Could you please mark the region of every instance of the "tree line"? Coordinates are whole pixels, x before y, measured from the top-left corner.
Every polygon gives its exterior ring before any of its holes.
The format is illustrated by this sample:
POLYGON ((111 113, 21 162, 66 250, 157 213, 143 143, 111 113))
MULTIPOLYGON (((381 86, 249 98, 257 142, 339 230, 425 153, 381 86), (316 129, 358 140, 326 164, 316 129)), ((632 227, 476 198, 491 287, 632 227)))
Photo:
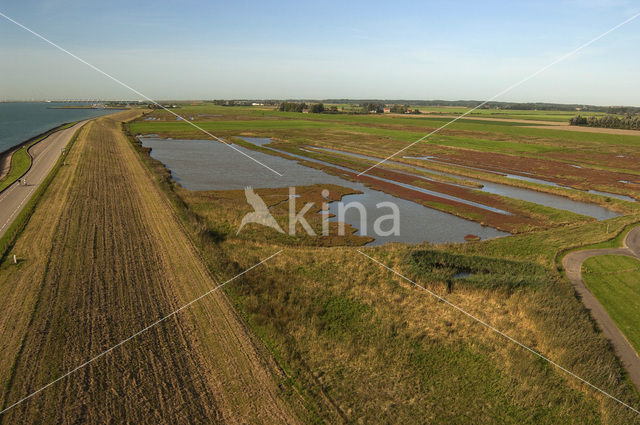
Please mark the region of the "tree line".
MULTIPOLYGON (((309 104, 302 102, 280 102, 278 105, 278 110, 282 112, 296 112, 300 113, 306 111, 310 113, 340 113, 338 107, 334 105, 327 107, 322 103, 309 104)), ((369 114, 370 113, 383 113, 385 109, 385 104, 374 102, 366 102, 359 105, 359 109, 355 113, 369 114)), ((409 110, 409 105, 396 104, 389 106, 389 112, 401 114, 409 113, 414 114, 421 114, 418 109, 409 110)))
POLYGON ((325 107, 323 103, 317 103, 309 105, 303 102, 281 102, 278 107, 278 110, 284 112, 302 112, 307 109, 309 113, 337 113, 339 109, 335 106, 325 107))
POLYGON ((622 117, 614 115, 606 115, 599 117, 594 116, 586 117, 579 115, 572 117, 569 121, 569 125, 580 126, 584 126, 608 128, 640 130, 640 114, 634 115, 628 114, 622 117))
POLYGON ((307 104, 303 102, 299 103, 295 102, 281 102, 279 105, 278 110, 284 112, 302 112, 307 108, 307 104))
MULTIPOLYGON (((640 114, 640 107, 626 106, 601 106, 578 104, 558 104, 538 102, 505 102, 491 101, 483 105, 481 109, 526 110, 569 111, 603 112, 609 114, 640 114)), ((477 107, 481 102, 480 100, 460 100, 456 101, 438 100, 378 99, 306 99, 307 103, 312 101, 320 103, 357 105, 362 109, 363 104, 374 105, 395 105, 440 106, 477 107)), ((295 101, 286 101, 274 99, 239 99, 227 100, 218 99, 204 101, 223 106, 250 106, 255 102, 268 106, 275 106, 284 103, 304 103, 302 99, 295 101)))
MULTIPOLYGON (((376 102, 367 102, 362 104, 361 105, 360 112, 365 114, 372 113, 383 113, 385 108, 385 104, 376 102)), ((389 112, 394 113, 402 114, 409 113, 416 114, 420 114, 420 111, 417 109, 409 110, 409 104, 394 104, 389 107, 389 112)))

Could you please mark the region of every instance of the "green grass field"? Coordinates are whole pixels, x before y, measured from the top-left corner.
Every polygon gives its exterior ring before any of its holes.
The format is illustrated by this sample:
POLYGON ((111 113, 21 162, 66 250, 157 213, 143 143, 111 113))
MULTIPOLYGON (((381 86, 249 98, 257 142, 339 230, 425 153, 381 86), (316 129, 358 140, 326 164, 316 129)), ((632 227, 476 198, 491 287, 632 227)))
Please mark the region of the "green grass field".
MULTIPOLYGON (((498 119, 513 119, 538 121, 563 122, 568 122, 569 118, 579 114, 586 116, 599 116, 605 114, 601 112, 569 111, 534 110, 484 109, 480 108, 468 114, 469 117, 495 118, 498 119)), ((409 103, 409 109, 419 109, 423 114, 454 115, 459 115, 465 113, 471 108, 453 106, 431 106, 417 105, 409 103)), ((360 112, 360 108, 353 103, 324 103, 325 107, 330 106, 336 106, 339 110, 360 112)))
POLYGON ((629 257, 609 255, 605 256, 595 257, 586 260, 583 266, 583 278, 588 288, 601 303, 618 327, 629 341, 636 351, 640 353, 640 304, 640 261, 629 257))
MULTIPOLYGON (((211 105, 185 106, 174 111, 187 117, 193 116, 200 126, 207 130, 228 133, 232 131, 271 131, 328 129, 367 134, 403 142, 413 141, 425 135, 429 129, 437 128, 447 123, 451 119, 425 116, 413 117, 404 117, 376 115, 322 114, 308 114, 242 107, 227 108, 211 105)), ((428 139, 430 144, 457 145, 463 147, 473 139, 480 142, 473 147, 483 150, 506 149, 506 152, 525 153, 529 150, 541 149, 544 154, 549 149, 572 150, 593 147, 605 148, 628 146, 634 149, 640 149, 637 136, 596 133, 589 133, 537 128, 515 123, 500 121, 459 120, 451 125, 436 137, 428 139), (478 135, 492 135, 493 139, 513 139, 514 145, 493 145, 478 135), (450 132, 455 130, 476 133, 455 139, 450 132), (542 147, 517 147, 521 143, 536 145, 542 147)), ((170 121, 138 121, 132 124, 132 130, 139 133, 162 132, 171 132, 177 134, 190 134, 194 137, 201 138, 205 136, 186 123, 178 121, 166 112, 156 111, 153 116, 164 117, 170 121)))
POLYGON ((0 192, 6 188, 12 184, 21 176, 27 171, 31 163, 31 158, 27 152, 27 147, 23 147, 13 153, 11 160, 11 164, 9 172, 5 177, 0 180, 0 192))
MULTIPOLYGON (((605 114, 601 112, 567 111, 522 110, 509 110, 487 109, 477 109, 469 114, 470 117, 476 117, 503 119, 511 119, 532 120, 560 122, 568 122, 569 118, 580 114, 584 116, 600 116, 605 114)), ((414 106, 426 113, 431 112, 446 115, 458 115, 466 112, 471 108, 455 107, 448 107, 414 106)))

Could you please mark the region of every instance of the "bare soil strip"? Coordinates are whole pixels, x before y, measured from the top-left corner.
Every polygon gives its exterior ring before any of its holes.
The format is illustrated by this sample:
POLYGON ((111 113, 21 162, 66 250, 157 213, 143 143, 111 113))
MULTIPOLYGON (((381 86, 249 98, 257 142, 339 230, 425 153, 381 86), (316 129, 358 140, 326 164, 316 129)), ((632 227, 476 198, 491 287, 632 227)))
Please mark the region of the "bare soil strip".
POLYGON ((594 256, 607 255, 621 255, 634 257, 640 259, 640 225, 631 230, 625 239, 623 248, 598 249, 578 251, 570 253, 563 258, 562 262, 568 278, 581 298, 585 306, 590 312, 605 336, 609 340, 635 386, 640 390, 640 358, 631 345, 619 329, 601 304, 586 286, 582 277, 582 266, 585 260, 594 256))
MULTIPOLYGON (((117 119, 106 117, 87 123, 69 157, 71 165, 63 168, 14 249, 23 260, 17 267, 5 263, 0 270, 0 294, 9 305, 0 312, 0 376, 4 408, 210 289, 216 286, 159 189, 121 132, 117 119)), ((190 423, 194 422, 257 423, 297 423, 276 382, 282 378, 275 364, 254 341, 222 292, 217 293, 152 329, 90 365, 0 416, 1 423, 190 423)), ((120 119, 128 118, 132 111, 119 114, 120 119)))
POLYGON ((623 129, 605 128, 595 127, 579 126, 575 126, 564 124, 551 124, 546 126, 523 126, 532 128, 543 129, 562 130, 571 131, 608 134, 623 135, 640 136, 640 131, 636 130, 623 129))
MULTIPOLYGON (((539 124, 546 125, 550 127, 563 126, 563 122, 540 120, 532 120, 512 118, 496 117, 492 117, 469 115, 459 118, 459 115, 447 115, 425 111, 421 115, 401 114, 387 114, 400 117, 415 117, 444 118, 451 119, 458 118, 461 120, 494 121, 528 124, 539 124)), ((532 126, 530 127, 541 128, 540 126, 532 126)))

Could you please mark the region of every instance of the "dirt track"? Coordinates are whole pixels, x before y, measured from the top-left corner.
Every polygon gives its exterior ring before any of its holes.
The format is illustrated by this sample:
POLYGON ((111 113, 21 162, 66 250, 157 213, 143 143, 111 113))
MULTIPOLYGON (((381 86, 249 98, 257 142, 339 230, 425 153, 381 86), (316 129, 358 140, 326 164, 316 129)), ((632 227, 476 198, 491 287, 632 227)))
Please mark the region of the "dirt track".
POLYGON ((634 257, 640 259, 640 225, 631 230, 624 240, 624 248, 597 249, 572 252, 563 258, 563 266, 569 279, 580 296, 586 308, 590 310, 592 316, 596 321, 605 336, 612 344, 616 353, 623 364, 635 386, 640 390, 640 358, 631 345, 617 327, 604 308, 586 286, 582 277, 582 266, 585 260, 594 256, 607 255, 621 255, 634 257))
MULTIPOLYGON (((561 130, 584 132, 612 134, 623 135, 640 136, 640 131, 636 130, 620 129, 580 126, 574 126, 566 124, 567 121, 557 122, 559 121, 532 120, 522 119, 479 116, 470 115, 458 119, 462 120, 491 121, 496 122, 496 121, 526 124, 522 126, 525 127, 540 129, 561 130)), ((400 117, 431 117, 452 119, 460 117, 457 115, 443 115, 426 112, 420 115, 402 114, 387 114, 400 117)))
MULTIPOLYGON (((85 125, 68 158, 69 165, 61 170, 15 248, 22 264, 0 268, 0 293, 7 307, 0 311, 0 380, 3 409, 216 286, 207 272, 168 203, 112 118, 100 118, 85 125)), ((283 377, 273 362, 252 338, 221 291, 211 295, 0 416, 0 423, 248 423, 298 423, 290 406, 284 400, 277 381, 283 377)))
POLYGON ((540 126, 524 126, 527 127, 541 129, 562 130, 595 133, 599 133, 621 135, 640 136, 640 131, 636 130, 621 129, 607 128, 593 127, 579 126, 575 126, 564 124, 559 125, 553 124, 554 125, 540 126))
MULTIPOLYGON (((461 120, 470 120, 496 122, 496 121, 527 124, 537 124, 546 125, 552 127, 559 126, 563 126, 564 122, 540 120, 532 120, 512 118, 490 117, 485 116, 469 115, 460 118, 460 115, 448 115, 436 113, 431 113, 426 111, 419 115, 407 114, 385 114, 385 116, 408 117, 418 118, 422 117, 454 119, 457 118, 461 120)), ((534 127, 539 128, 539 125, 534 127)))

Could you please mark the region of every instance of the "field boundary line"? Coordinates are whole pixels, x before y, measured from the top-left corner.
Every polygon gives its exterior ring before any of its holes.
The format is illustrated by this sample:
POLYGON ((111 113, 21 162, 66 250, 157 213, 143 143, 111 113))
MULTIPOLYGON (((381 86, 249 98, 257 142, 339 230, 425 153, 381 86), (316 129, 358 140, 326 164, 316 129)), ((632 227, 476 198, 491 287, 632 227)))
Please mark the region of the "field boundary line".
POLYGON ((231 144, 216 136, 189 120, 174 112, 137 90, 92 64, 81 58, 40 34, 8 16, 0 11, 0 16, 11 22, 30 33, 89 67, 136 94, 171 114, 209 136, 215 140, 228 146, 234 150, 281 177, 284 175, 237 148, 231 144))
POLYGON ((609 393, 603 390, 586 380, 557 363, 535 350, 522 343, 479 318, 468 312, 462 308, 416 282, 412 280, 374 258, 368 255, 362 251, 358 250, 359 253, 401 278, 426 292, 433 297, 465 315, 484 326, 490 330, 533 354, 576 379, 634 412, 640 415, 640 411, 609 393))
POLYGON ((257 267, 265 263, 272 258, 282 253, 284 249, 280 250, 241 272, 224 282, 214 287, 208 291, 154 322, 123 340, 97 355, 93 357, 47 384, 12 404, 0 411, 0 416, 9 410, 24 402, 58 382, 66 378, 95 361, 105 356, 112 351, 170 318, 176 315, 176 314, 221 288, 257 267))
POLYGON ((563 55, 526 77, 515 83, 469 110, 415 141, 406 146, 389 156, 361 172, 356 176, 360 176, 375 168, 404 151, 434 134, 445 128, 486 104, 507 93, 542 73, 551 67, 567 59, 614 31, 639 17, 639 12, 594 38, 563 55))

